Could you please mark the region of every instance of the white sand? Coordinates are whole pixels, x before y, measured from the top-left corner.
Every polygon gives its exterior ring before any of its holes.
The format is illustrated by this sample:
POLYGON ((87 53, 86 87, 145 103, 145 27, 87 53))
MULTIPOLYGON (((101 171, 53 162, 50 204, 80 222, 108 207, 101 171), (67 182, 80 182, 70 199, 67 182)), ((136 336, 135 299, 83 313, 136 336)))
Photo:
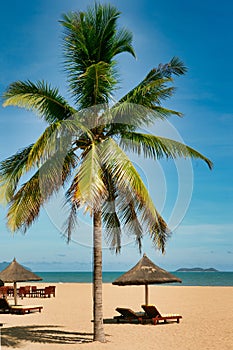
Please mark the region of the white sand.
MULTIPOLYGON (((153 349, 172 350, 207 350, 220 350, 233 349, 233 314, 232 310, 233 300, 233 287, 208 287, 162 286, 149 286, 149 300, 150 304, 156 304, 161 313, 180 313, 183 317, 180 323, 153 325, 123 324, 104 324, 107 343, 92 342, 93 325, 92 320, 92 284, 65 283, 56 285, 56 298, 25 298, 18 302, 25 305, 43 305, 42 312, 23 315, 0 314, 0 322, 4 324, 1 331, 2 335, 2 350, 17 348, 24 350, 35 350, 39 349, 60 350, 88 349, 97 350, 101 349, 118 350, 153 349)), ((114 309, 119 306, 128 307, 136 311, 140 311, 140 305, 144 303, 144 286, 121 287, 104 284, 103 289, 104 319, 108 319, 118 314, 114 309)))

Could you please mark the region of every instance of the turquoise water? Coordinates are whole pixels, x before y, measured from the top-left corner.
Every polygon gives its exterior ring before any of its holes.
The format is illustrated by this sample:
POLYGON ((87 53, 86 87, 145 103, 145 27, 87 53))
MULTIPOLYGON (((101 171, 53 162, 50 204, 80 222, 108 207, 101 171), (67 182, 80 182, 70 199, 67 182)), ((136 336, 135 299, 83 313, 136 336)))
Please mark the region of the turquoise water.
MULTIPOLYGON (((182 280, 182 284, 177 283, 173 283, 170 285, 197 286, 233 286, 233 272, 171 272, 182 280)), ((92 283, 92 272, 35 272, 44 279, 40 282, 57 283, 61 282, 78 283, 92 283)), ((103 272, 103 283, 111 283, 118 277, 125 272, 103 272)))

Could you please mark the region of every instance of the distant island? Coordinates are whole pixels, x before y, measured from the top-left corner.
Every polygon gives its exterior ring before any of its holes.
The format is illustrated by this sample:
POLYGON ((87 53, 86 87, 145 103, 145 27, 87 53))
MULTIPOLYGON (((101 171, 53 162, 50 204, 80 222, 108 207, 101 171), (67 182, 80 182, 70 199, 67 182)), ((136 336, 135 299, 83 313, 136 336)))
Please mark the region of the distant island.
MULTIPOLYGON (((2 261, 4 262, 0 262, 0 271, 4 270, 7 266, 8 267, 11 262, 10 262, 2 261)), ((22 265, 23 267, 30 271, 32 270, 24 265, 22 265)))
POLYGON ((0 271, 4 270, 9 264, 9 262, 3 261, 5 262, 0 262, 0 271))
POLYGON ((178 272, 217 272, 220 271, 214 268, 206 268, 206 269, 198 267, 194 267, 196 268, 180 268, 175 271, 178 272))

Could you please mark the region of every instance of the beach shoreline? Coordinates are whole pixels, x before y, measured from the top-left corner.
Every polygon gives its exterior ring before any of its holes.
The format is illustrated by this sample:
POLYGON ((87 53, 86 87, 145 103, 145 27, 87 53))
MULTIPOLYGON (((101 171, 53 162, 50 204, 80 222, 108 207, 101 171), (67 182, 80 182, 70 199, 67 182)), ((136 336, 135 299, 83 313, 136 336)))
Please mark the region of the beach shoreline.
MULTIPOLYGON (((92 320, 92 283, 52 283, 56 288, 56 297, 46 298, 29 298, 19 299, 19 303, 23 305, 43 305, 42 313, 32 313, 24 316, 7 314, 0 314, 0 321, 3 325, 1 335, 2 350, 17 348, 24 350, 32 350, 43 349, 47 350, 78 349, 86 349, 133 350, 136 346, 148 350, 158 348, 165 350, 176 349, 186 350, 207 349, 215 350, 216 349, 227 350, 232 348, 233 340, 232 331, 233 317, 231 307, 233 303, 233 287, 205 286, 191 286, 153 285, 149 286, 149 303, 156 305, 161 313, 177 313, 183 316, 180 323, 162 324, 158 325, 118 324, 108 323, 104 325, 107 343, 103 344, 92 342, 93 325, 92 320)), ((128 286, 120 287, 107 283, 103 283, 103 311, 105 320, 110 320, 117 315, 116 307, 128 307, 135 311, 141 311, 141 306, 144 302, 144 286, 128 286)), ((39 287, 41 288, 52 284, 40 282, 39 287)), ((38 285, 36 282, 29 285, 38 285)), ((25 282, 18 285, 25 285, 25 282)), ((11 297, 9 301, 13 303, 11 297)))

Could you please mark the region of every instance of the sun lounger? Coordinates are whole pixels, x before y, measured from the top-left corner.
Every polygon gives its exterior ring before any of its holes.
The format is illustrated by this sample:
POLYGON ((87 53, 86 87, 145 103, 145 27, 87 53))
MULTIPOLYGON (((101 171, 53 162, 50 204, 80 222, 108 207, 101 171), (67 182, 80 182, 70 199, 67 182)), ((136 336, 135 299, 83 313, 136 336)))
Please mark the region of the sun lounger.
POLYGON ((10 305, 6 299, 4 298, 0 298, 0 312, 6 313, 19 314, 24 314, 39 311, 40 313, 43 307, 44 306, 38 305, 10 305))
POLYGON ((119 307, 115 310, 121 314, 120 316, 114 316, 114 319, 116 319, 118 323, 119 322, 129 322, 144 323, 142 322, 148 320, 148 318, 144 312, 135 312, 128 308, 125 308, 119 307))
POLYGON ((181 315, 175 314, 160 314, 160 313, 154 305, 142 305, 142 307, 148 317, 152 319, 152 321, 155 325, 160 322, 158 321, 164 321, 162 322, 167 323, 168 320, 176 320, 177 323, 179 323, 179 321, 182 317, 181 315))
POLYGON ((26 306, 19 305, 15 306, 11 306, 10 311, 13 315, 13 313, 16 314, 24 314, 39 311, 37 312, 41 312, 41 311, 43 307, 44 306, 36 305, 28 305, 26 306))

